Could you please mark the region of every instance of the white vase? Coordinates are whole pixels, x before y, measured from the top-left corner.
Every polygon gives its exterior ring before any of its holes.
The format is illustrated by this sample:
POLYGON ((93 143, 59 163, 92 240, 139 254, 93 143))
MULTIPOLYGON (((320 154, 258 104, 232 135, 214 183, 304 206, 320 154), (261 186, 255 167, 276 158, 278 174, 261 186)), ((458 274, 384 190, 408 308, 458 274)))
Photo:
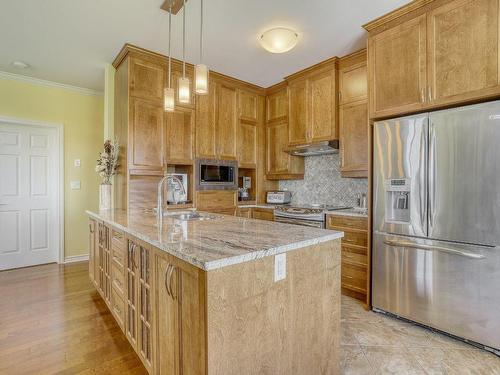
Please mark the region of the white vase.
POLYGON ((110 184, 102 184, 100 185, 99 196, 99 210, 104 210, 111 209, 111 203, 112 185, 110 184))

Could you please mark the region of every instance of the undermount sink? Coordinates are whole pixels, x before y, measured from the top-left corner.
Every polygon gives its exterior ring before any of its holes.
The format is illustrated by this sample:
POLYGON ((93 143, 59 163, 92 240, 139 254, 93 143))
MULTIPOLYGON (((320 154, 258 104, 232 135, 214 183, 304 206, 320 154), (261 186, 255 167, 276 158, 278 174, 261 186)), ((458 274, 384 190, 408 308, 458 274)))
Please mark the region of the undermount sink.
POLYGON ((190 210, 188 211, 165 211, 163 212, 163 216, 183 221, 206 220, 211 220, 217 218, 217 216, 208 213, 204 213, 198 212, 194 210, 190 210))

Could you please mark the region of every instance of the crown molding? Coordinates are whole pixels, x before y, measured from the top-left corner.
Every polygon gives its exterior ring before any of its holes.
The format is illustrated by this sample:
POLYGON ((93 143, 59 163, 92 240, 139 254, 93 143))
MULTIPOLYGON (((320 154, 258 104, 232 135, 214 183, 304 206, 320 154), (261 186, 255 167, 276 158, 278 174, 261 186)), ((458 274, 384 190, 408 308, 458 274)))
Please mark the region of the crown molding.
POLYGON ((50 81, 36 78, 28 76, 11 73, 3 71, 0 71, 0 79, 4 79, 22 82, 25 82, 40 86, 58 88, 66 90, 75 92, 80 94, 94 96, 101 96, 104 94, 99 91, 81 87, 50 81))

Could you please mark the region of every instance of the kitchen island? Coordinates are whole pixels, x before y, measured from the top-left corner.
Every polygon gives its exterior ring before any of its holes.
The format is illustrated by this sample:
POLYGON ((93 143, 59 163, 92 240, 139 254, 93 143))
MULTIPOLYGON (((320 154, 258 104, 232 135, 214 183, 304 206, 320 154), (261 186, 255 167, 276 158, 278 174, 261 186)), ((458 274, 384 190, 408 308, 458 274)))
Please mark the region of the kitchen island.
POLYGON ((160 229, 155 215, 141 211, 108 210, 95 213, 89 211, 90 243, 89 276, 150 374, 337 374, 339 365, 340 313, 340 240, 342 232, 325 230, 224 215, 215 215, 198 220, 182 220, 175 216, 165 216, 160 229))

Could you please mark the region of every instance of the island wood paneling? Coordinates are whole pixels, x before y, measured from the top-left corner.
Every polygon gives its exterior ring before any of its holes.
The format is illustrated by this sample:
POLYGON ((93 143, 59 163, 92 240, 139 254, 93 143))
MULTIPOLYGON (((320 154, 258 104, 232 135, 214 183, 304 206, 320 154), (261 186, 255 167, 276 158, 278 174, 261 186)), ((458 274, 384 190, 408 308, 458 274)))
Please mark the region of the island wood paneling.
POLYGON ((339 374, 340 314, 340 247, 336 240, 286 253, 286 279, 274 283, 274 257, 268 257, 207 272, 207 324, 208 368, 210 374, 267 374, 272 375, 307 374, 339 374))

